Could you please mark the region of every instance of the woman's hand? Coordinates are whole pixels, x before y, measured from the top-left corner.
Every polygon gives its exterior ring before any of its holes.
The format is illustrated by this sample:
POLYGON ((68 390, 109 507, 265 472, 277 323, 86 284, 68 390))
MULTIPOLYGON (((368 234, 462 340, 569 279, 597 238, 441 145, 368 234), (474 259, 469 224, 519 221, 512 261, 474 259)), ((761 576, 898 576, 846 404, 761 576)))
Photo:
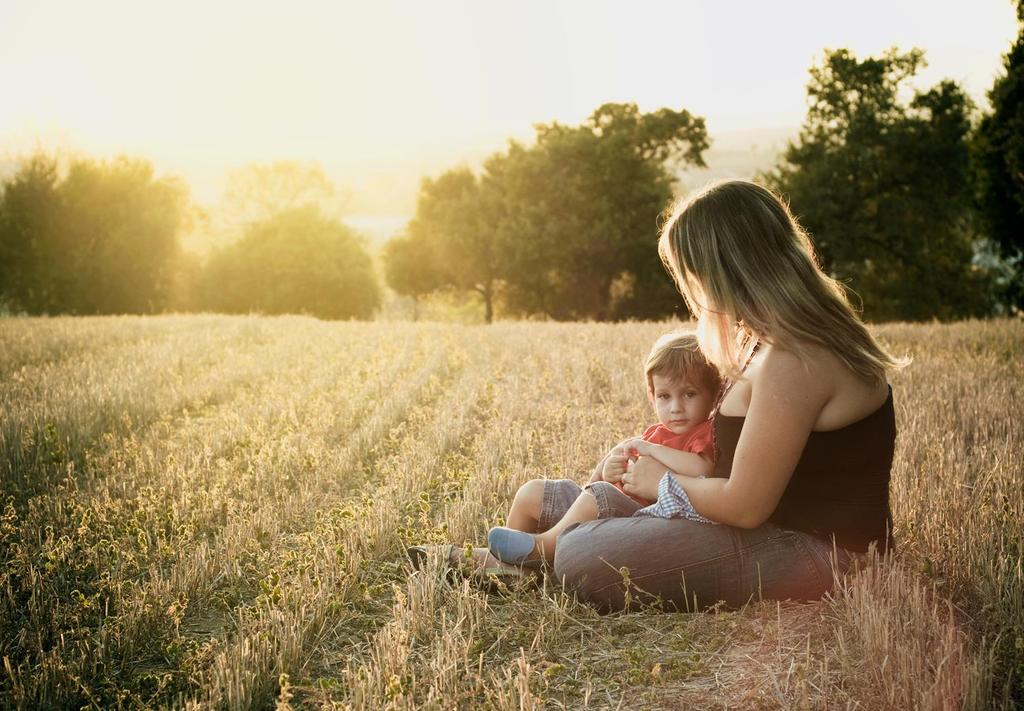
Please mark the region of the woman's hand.
POLYGON ((651 456, 641 456, 625 473, 622 479, 624 492, 652 501, 657 500, 659 483, 666 471, 666 467, 651 456))

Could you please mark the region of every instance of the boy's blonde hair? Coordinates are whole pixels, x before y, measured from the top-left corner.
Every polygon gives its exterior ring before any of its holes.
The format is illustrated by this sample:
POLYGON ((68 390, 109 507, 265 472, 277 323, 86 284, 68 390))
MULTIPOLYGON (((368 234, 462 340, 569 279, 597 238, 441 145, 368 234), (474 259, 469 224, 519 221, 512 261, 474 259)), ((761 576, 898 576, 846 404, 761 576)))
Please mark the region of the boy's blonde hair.
POLYGON ((658 338, 645 361, 645 372, 649 392, 654 393, 653 375, 665 376, 674 382, 686 378, 716 394, 721 385, 721 379, 717 368, 707 360, 700 348, 696 335, 690 332, 670 332, 658 338))
POLYGON ((758 338, 804 357, 809 343, 828 348, 861 379, 868 382, 885 381, 886 370, 907 364, 888 354, 869 333, 850 304, 844 286, 821 270, 808 234, 798 224, 786 205, 771 191, 749 181, 716 182, 678 202, 660 233, 659 253, 691 311, 698 319, 698 339, 708 358, 728 377, 737 377, 758 338))

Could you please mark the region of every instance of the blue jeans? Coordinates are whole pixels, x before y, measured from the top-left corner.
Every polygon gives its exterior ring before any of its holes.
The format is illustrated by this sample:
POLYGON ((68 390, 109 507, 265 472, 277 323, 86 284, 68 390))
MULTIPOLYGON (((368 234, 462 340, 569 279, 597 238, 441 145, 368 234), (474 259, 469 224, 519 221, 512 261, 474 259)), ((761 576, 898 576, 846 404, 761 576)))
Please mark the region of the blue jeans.
MULTIPOLYGON (((808 533, 782 529, 768 523, 752 530, 680 519, 632 517, 630 512, 619 518, 610 517, 569 527, 558 539, 553 571, 569 592, 605 611, 622 609, 627 605, 660 604, 671 610, 701 610, 721 602, 734 609, 752 600, 816 600, 832 588, 835 572, 843 573, 852 561, 852 554, 828 541, 808 533)), ((543 526, 549 526, 569 493, 566 485, 554 480, 545 487, 543 526)))

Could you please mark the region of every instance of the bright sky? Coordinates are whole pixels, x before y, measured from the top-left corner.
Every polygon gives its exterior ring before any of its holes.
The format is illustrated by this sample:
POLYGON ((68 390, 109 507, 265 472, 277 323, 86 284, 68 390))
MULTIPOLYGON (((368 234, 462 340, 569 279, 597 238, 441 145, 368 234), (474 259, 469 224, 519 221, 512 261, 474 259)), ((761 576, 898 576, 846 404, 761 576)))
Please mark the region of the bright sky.
POLYGON ((503 148, 508 137, 530 138, 533 123, 555 120, 577 124, 603 101, 636 101, 642 109, 685 108, 707 118, 712 138, 736 130, 798 126, 805 112, 804 90, 809 66, 828 48, 848 47, 861 57, 892 47, 924 49, 930 65, 919 82, 928 85, 945 76, 959 81, 981 103, 1017 30, 1011 0, 862 0, 856 3, 821 0, 625 2, 576 1, 382 0, 199 1, 3 0, 0 11, 0 154, 56 146, 100 156, 127 153, 151 158, 159 169, 186 177, 199 201, 215 202, 228 171, 247 163, 282 159, 318 159, 339 186, 351 190, 358 213, 408 212, 410 188, 420 177, 503 148))

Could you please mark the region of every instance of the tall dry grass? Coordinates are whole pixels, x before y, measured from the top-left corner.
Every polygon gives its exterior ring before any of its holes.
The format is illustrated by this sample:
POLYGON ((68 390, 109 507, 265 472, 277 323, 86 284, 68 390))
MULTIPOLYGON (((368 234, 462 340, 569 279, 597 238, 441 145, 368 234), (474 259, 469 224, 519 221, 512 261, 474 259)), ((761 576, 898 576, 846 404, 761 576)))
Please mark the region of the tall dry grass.
POLYGON ((10 320, 0 321, 0 556, 0 705, 18 708, 120 707, 329 708, 1008 708, 1024 700, 1024 619, 1021 361, 1024 324, 1012 321, 880 327, 880 338, 915 362, 893 377, 900 434, 892 487, 898 556, 869 562, 839 583, 833 597, 811 605, 765 602, 715 614, 666 614, 647 611, 602 617, 553 588, 522 586, 490 593, 439 575, 437 566, 413 573, 402 557, 410 542, 480 542, 525 478, 582 476, 610 444, 648 423, 639 360, 665 324, 497 324, 489 327, 419 324, 329 324, 303 318, 200 317, 10 320))

